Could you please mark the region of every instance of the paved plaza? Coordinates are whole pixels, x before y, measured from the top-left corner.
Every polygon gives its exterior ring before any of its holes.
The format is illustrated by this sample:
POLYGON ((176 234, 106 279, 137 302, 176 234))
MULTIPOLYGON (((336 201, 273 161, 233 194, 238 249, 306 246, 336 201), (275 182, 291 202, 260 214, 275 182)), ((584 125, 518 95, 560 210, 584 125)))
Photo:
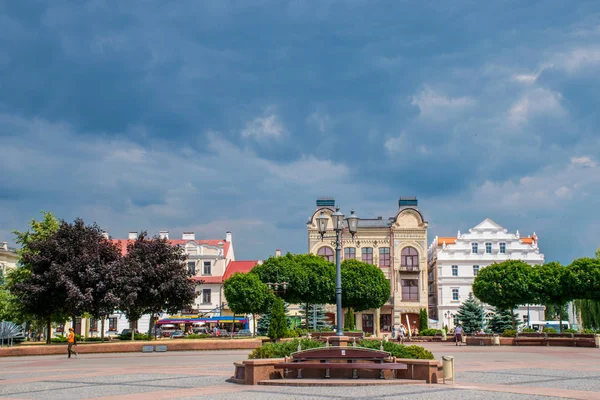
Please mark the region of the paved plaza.
POLYGON ((249 351, 215 351, 158 353, 88 354, 72 360, 63 356, 12 357, 0 359, 0 399, 226 399, 252 400, 257 399, 393 399, 397 398, 416 399, 600 399, 600 350, 562 347, 484 347, 468 346, 458 347, 448 344, 426 343, 425 347, 433 351, 438 360, 443 355, 454 355, 456 362, 456 384, 353 387, 276 387, 238 385, 225 382, 233 373, 233 361, 245 359, 249 351))

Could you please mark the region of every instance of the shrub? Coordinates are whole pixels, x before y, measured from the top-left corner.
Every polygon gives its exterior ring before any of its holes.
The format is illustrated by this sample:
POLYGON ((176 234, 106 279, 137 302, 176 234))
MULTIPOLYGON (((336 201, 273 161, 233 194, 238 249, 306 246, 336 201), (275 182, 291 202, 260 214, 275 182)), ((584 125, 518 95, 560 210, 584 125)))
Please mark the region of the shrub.
MULTIPOLYGON (((147 336, 146 334, 136 333, 134 336, 134 340, 147 340, 147 336)), ((118 335, 118 339, 121 340, 131 340, 131 336, 130 334, 126 334, 124 335, 118 335)))
POLYGON ((298 345, 300 344, 302 350, 324 347, 325 345, 321 342, 309 339, 294 339, 294 340, 283 342, 267 343, 260 347, 255 349, 249 354, 248 358, 251 359, 278 358, 289 356, 293 353, 298 351, 298 345))
POLYGON ((568 328, 570 329, 566 329, 561 332, 563 333, 577 333, 579 332, 575 329, 574 329, 568 328))
POLYGON ((184 336, 184 339, 196 339, 211 338, 212 336, 208 334, 192 334, 184 336))
POLYGON ((58 335, 58 336, 51 338, 51 342, 54 343, 66 343, 67 341, 67 337, 63 335, 58 335))
POLYGON ((592 329, 586 329, 588 328, 584 329, 583 329, 582 333, 585 334, 594 334, 597 332, 592 329))
POLYGON ((545 333, 557 333, 559 332, 555 329, 550 327, 547 327, 543 328, 542 332, 545 333))
POLYGON ((536 329, 530 328, 525 328, 521 331, 524 333, 536 333, 537 331, 536 329))
MULTIPOLYGON (((389 341, 387 342, 383 342, 383 350, 398 358, 421 359, 434 359, 433 354, 429 351, 420 346, 413 345, 407 346, 389 341)), ((373 340, 361 340, 358 345, 365 348, 380 350, 381 341, 373 340)))
POLYGON ((271 340, 276 340, 287 337, 288 333, 288 324, 283 301, 279 297, 275 297, 272 308, 270 316, 271 316, 270 321, 269 329, 267 334, 271 340))
POLYGON ((434 336, 438 333, 440 333, 441 335, 442 331, 441 330, 433 329, 428 329, 430 328, 420 331, 420 336, 434 336))
MULTIPOLYGON (((99 337, 89 337, 82 340, 84 342, 100 342, 101 340, 101 338, 99 337)), ((108 340, 108 338, 105 338, 105 340, 108 340)))
POLYGON ((517 331, 513 329, 506 329, 508 330, 504 330, 502 334, 502 337, 516 337, 517 333, 517 331))

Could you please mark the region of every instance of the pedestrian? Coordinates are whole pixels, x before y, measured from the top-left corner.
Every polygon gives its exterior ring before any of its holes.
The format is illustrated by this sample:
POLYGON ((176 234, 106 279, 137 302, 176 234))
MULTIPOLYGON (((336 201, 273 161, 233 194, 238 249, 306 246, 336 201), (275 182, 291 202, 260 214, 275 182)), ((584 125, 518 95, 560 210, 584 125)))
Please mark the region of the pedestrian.
POLYGON ((395 340, 396 338, 396 328, 395 324, 392 328, 392 335, 391 333, 392 340, 395 340))
POLYGON ((73 347, 77 345, 76 343, 76 339, 75 335, 74 330, 73 328, 69 328, 69 334, 67 339, 68 349, 68 358, 72 358, 71 357, 72 352, 76 357, 78 357, 78 353, 76 351, 73 347))
POLYGON ((463 329, 461 325, 459 323, 455 329, 455 334, 456 346, 458 346, 462 345, 462 339, 463 329))

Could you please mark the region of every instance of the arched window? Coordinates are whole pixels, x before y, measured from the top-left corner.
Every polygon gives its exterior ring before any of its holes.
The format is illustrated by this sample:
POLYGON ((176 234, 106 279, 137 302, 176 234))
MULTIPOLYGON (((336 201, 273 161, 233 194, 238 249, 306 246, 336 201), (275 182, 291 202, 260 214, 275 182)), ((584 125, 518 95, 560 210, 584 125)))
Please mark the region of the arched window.
POLYGON ((402 250, 401 255, 401 266, 410 269, 418 269, 419 262, 418 259, 418 253, 416 249, 412 247, 407 247, 402 250))
POLYGON ((325 247, 325 246, 318 249, 317 255, 322 257, 331 262, 335 261, 334 260, 334 251, 329 247, 325 247))

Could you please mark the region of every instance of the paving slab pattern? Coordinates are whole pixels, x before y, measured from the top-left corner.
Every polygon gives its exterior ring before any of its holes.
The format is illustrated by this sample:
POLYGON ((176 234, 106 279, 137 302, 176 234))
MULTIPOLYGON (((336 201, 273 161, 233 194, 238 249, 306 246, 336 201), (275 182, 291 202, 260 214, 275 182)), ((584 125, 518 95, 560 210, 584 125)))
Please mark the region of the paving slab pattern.
POLYGON ((105 400, 144 399, 241 399, 245 400, 266 399, 394 399, 400 397, 408 399, 516 399, 571 399, 600 400, 600 350, 551 347, 517 347, 455 346, 438 343, 423 343, 425 347, 434 352, 437 359, 444 355, 454 355, 456 363, 456 384, 436 385, 421 384, 349 387, 293 387, 236 385, 225 381, 233 374, 233 362, 247 358, 248 350, 148 353, 90 354, 70 359, 65 356, 48 356, 14 357, 0 359, 0 399, 100 399, 105 400))

